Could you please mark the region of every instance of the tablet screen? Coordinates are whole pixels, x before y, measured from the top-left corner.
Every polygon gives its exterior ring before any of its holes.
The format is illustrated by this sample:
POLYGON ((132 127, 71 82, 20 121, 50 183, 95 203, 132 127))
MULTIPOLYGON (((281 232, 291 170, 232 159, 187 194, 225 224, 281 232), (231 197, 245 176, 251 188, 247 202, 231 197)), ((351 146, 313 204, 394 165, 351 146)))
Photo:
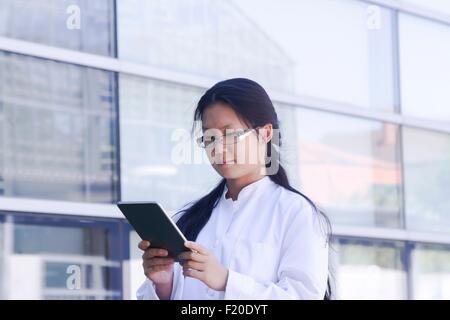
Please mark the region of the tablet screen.
POLYGON ((184 246, 186 239, 185 237, 170 217, 158 203, 154 202, 119 202, 117 205, 134 229, 143 240, 149 240, 152 248, 162 248, 168 250, 170 256, 176 259, 179 254, 190 249, 184 246))

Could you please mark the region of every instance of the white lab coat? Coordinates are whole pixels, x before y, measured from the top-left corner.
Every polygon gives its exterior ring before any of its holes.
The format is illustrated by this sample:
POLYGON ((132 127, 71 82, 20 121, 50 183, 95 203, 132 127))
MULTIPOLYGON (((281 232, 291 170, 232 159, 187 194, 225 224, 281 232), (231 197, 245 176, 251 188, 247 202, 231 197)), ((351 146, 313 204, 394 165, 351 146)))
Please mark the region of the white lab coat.
MULTIPOLYGON (((224 198, 228 188, 226 187, 217 206, 213 211, 211 217, 199 234, 196 241, 208 249, 229 271, 227 283, 225 291, 217 291, 210 289, 199 280, 183 276, 181 264, 174 263, 174 278, 171 299, 323 299, 326 290, 328 270, 328 247, 323 222, 313 208, 303 197, 276 184, 267 176, 241 189, 236 201, 224 198)), ((137 299, 158 299, 152 282, 147 278, 137 292, 137 299)))

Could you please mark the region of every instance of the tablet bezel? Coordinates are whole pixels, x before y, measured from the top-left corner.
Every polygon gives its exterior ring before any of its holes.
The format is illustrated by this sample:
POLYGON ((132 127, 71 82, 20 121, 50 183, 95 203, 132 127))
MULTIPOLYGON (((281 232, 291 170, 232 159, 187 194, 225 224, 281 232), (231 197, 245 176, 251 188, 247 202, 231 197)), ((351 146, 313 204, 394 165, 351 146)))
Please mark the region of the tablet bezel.
MULTIPOLYGON (((129 224, 142 240, 146 240, 141 237, 141 236, 128 218, 125 212, 126 212, 126 206, 141 205, 155 205, 159 207, 159 208, 163 213, 165 217, 170 223, 174 229, 184 242, 188 241, 187 240, 183 233, 181 231, 171 217, 159 202, 153 201, 120 201, 116 203, 116 204, 122 214, 129 224), (124 208, 123 212, 122 208, 124 208)), ((178 262, 180 262, 178 258, 176 257, 172 257, 178 262)), ((190 249, 185 247, 187 252, 188 251, 192 251, 190 249)))

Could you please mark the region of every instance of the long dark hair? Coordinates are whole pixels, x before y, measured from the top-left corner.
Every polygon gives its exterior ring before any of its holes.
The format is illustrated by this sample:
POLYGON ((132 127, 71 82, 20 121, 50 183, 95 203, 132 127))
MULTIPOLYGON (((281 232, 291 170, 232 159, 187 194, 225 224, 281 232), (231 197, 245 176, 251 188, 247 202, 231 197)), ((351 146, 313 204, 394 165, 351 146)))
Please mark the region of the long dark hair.
MULTIPOLYGON (((205 109, 218 102, 224 103, 231 107, 236 113, 249 127, 254 128, 270 123, 274 129, 279 129, 279 120, 272 102, 264 88, 257 83, 251 80, 243 78, 235 78, 219 82, 205 92, 199 101, 194 113, 194 123, 202 119, 205 109)), ((208 221, 221 196, 224 191, 226 180, 222 179, 218 185, 206 195, 199 199, 186 209, 177 213, 184 213, 177 222, 179 228, 189 240, 195 241, 199 233, 208 221)), ((279 130, 275 130, 279 135, 278 139, 273 139, 267 143, 267 147, 268 153, 265 155, 272 161, 278 161, 278 169, 276 174, 269 175, 270 179, 275 183, 283 187, 304 197, 320 216, 325 224, 327 241, 329 242, 331 238, 331 224, 327 216, 320 210, 316 206, 313 201, 290 185, 285 169, 281 166, 279 154, 273 154, 273 152, 279 153, 279 148, 281 145, 281 135, 279 130), (278 145, 273 146, 273 143, 278 143, 278 145)), ((331 291, 330 278, 328 278, 327 289, 324 299, 331 299, 331 291)), ((266 160, 266 166, 269 167, 272 163, 266 160)))

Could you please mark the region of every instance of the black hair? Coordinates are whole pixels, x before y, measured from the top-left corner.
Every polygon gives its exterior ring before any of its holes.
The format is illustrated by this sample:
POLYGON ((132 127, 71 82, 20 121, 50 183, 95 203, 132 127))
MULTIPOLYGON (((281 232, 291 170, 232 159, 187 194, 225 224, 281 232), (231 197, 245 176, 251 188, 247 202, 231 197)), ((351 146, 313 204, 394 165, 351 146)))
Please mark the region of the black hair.
MULTIPOLYGON (((279 148, 281 145, 281 134, 279 130, 279 120, 273 104, 270 98, 262 86, 254 81, 243 78, 235 78, 219 82, 205 92, 199 101, 194 113, 194 123, 202 118, 204 110, 216 103, 223 103, 231 107, 241 119, 245 121, 249 127, 254 128, 270 123, 279 135, 277 139, 273 139, 267 143, 267 148, 268 152, 265 157, 269 157, 270 161, 278 161, 278 169, 276 173, 269 176, 272 181, 288 190, 298 194, 308 201, 308 202, 322 219, 326 226, 326 237, 328 242, 330 242, 331 236, 331 223, 327 216, 315 205, 313 201, 290 185, 285 169, 281 166, 279 154, 273 154, 273 152, 279 153, 279 148), (275 143, 279 145, 272 145, 275 143)), ((184 234, 188 240, 195 241, 199 233, 208 221, 221 196, 224 191, 226 180, 222 179, 214 189, 187 208, 177 213, 184 213, 177 222, 177 225, 184 234)), ((330 279, 328 276, 327 288, 324 299, 328 300, 331 299, 331 290, 330 279)), ((272 162, 266 161, 266 167, 270 166, 272 162)))

